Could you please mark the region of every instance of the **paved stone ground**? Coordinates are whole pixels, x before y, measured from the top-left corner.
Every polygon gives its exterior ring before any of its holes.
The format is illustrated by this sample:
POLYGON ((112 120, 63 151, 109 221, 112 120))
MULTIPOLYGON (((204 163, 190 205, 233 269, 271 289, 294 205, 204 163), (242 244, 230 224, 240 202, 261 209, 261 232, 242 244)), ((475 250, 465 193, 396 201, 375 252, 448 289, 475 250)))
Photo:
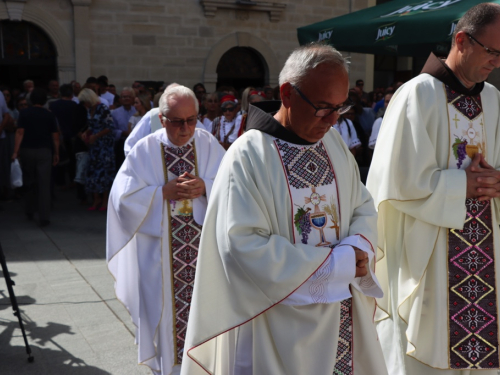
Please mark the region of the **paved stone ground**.
POLYGON ((149 368, 137 365, 137 348, 134 343, 134 327, 126 310, 116 298, 113 287, 113 279, 106 266, 105 256, 106 214, 102 212, 89 212, 77 202, 74 191, 58 192, 51 216, 51 224, 43 229, 39 227, 36 220, 30 221, 24 216, 22 201, 0 202, 0 242, 5 254, 10 275, 16 284, 14 290, 22 312, 22 316, 35 361, 28 364, 24 343, 17 319, 13 314, 3 274, 0 269, 0 371, 1 375, 83 374, 88 375, 121 374, 151 374, 149 368))

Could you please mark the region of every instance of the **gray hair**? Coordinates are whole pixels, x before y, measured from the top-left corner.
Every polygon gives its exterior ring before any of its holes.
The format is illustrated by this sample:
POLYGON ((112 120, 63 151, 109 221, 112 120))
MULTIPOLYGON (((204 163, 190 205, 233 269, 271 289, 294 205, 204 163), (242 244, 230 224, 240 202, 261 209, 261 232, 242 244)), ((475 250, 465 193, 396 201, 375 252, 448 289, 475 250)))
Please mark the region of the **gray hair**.
POLYGON ((94 91, 90 89, 86 88, 85 88, 80 91, 78 98, 81 103, 85 103, 91 105, 89 106, 93 106, 99 103, 100 103, 100 99, 94 91))
POLYGON ((481 35, 485 29, 485 28, 494 23, 500 18, 500 5, 493 3, 481 3, 469 9, 459 21, 454 31, 452 39, 452 46, 455 46, 455 38, 458 32, 462 31, 476 37, 481 35))
POLYGON ((123 87, 121 91, 120 90, 120 94, 124 92, 125 91, 131 93, 131 95, 134 99, 136 97, 135 90, 133 88, 129 87, 123 87))
POLYGON ((168 100, 173 97, 180 98, 185 97, 189 97, 193 99, 197 114, 199 110, 199 105, 198 100, 195 95, 193 91, 189 88, 181 85, 177 85, 168 89, 164 92, 160 98, 159 103, 159 109, 161 114, 165 117, 170 108, 169 107, 168 100))
POLYGON ((322 64, 326 64, 336 68, 340 68, 348 72, 348 61, 334 47, 320 43, 312 43, 301 47, 294 50, 288 58, 279 76, 279 84, 280 86, 287 82, 300 87, 301 83, 308 74, 317 67, 322 64))
POLYGON ((177 86, 181 86, 179 84, 174 82, 175 83, 172 83, 166 86, 164 90, 164 92, 166 92, 170 89, 177 86))
POLYGON ((28 80, 30 79, 26 80, 23 82, 23 86, 24 86, 29 83, 33 84, 34 86, 34 81, 32 80, 28 80))

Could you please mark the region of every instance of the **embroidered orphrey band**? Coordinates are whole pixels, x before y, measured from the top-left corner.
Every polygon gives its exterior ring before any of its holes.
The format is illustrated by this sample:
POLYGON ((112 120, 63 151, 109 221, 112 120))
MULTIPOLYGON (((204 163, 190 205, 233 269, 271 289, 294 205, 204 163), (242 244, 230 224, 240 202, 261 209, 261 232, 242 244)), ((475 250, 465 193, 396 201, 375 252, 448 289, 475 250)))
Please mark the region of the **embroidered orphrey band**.
POLYGON ((336 365, 333 374, 336 375, 353 375, 353 355, 352 351, 353 347, 352 343, 353 337, 352 326, 353 328, 352 315, 352 298, 349 298, 341 302, 341 311, 338 346, 336 358, 336 365))
MULTIPOLYGON (((188 200, 169 202, 170 233, 171 264, 173 305, 173 314, 174 318, 173 325, 175 341, 174 345, 175 353, 174 359, 177 364, 181 364, 182 360, 186 333, 193 290, 197 257, 201 231, 202 227, 194 221, 192 209, 192 202, 188 200)), ((169 147, 163 144, 163 155, 166 169, 170 175, 179 176, 186 172, 197 175, 196 170, 196 157, 194 143, 181 147, 169 147)))
POLYGON ((497 303, 495 285, 495 267, 491 212, 491 204, 487 201, 480 201, 473 199, 467 199, 467 218, 462 230, 449 230, 449 246, 448 250, 449 268, 449 307, 450 367, 454 369, 488 369, 499 368, 498 341, 497 303))
MULTIPOLYGON (((490 369, 499 368, 498 343, 498 319, 493 232, 490 202, 467 198, 466 203, 467 212, 464 227, 460 230, 448 230, 448 261, 449 331, 450 369, 490 369)), ((465 161, 472 159, 477 152, 486 153, 486 136, 484 130, 484 119, 480 95, 472 96, 463 95, 445 85, 450 123, 450 133, 453 137, 451 158, 449 162, 449 168, 465 169, 465 161)))

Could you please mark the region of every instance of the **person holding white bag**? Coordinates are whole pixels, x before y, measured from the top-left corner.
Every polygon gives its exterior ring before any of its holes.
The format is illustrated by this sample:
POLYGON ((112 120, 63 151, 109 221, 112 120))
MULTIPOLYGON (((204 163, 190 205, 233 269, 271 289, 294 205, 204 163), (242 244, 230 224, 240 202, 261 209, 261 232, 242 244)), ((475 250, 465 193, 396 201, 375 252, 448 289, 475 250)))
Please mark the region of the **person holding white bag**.
POLYGON ((20 112, 15 140, 14 152, 11 159, 15 160, 19 156, 23 171, 23 182, 26 189, 25 194, 25 215, 31 220, 38 208, 40 226, 47 226, 50 222, 50 203, 51 167, 59 162, 59 133, 57 128, 56 117, 44 107, 47 100, 47 94, 45 90, 35 88, 32 92, 30 98, 33 106, 20 112))

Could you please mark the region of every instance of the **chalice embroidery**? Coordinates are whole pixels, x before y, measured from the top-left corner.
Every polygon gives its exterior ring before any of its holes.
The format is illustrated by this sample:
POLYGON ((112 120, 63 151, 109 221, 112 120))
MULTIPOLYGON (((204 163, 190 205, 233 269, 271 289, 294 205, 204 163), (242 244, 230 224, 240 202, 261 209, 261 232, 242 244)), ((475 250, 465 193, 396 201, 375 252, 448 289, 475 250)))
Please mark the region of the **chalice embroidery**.
POLYGON ((316 187, 311 187, 312 193, 309 197, 305 197, 305 203, 308 204, 310 203, 314 205, 314 211, 310 215, 310 220, 311 226, 320 232, 320 242, 314 246, 318 247, 332 244, 326 240, 323 229, 327 223, 327 216, 325 212, 320 211, 319 206, 322 201, 326 201, 326 195, 321 195, 316 192, 316 187))

